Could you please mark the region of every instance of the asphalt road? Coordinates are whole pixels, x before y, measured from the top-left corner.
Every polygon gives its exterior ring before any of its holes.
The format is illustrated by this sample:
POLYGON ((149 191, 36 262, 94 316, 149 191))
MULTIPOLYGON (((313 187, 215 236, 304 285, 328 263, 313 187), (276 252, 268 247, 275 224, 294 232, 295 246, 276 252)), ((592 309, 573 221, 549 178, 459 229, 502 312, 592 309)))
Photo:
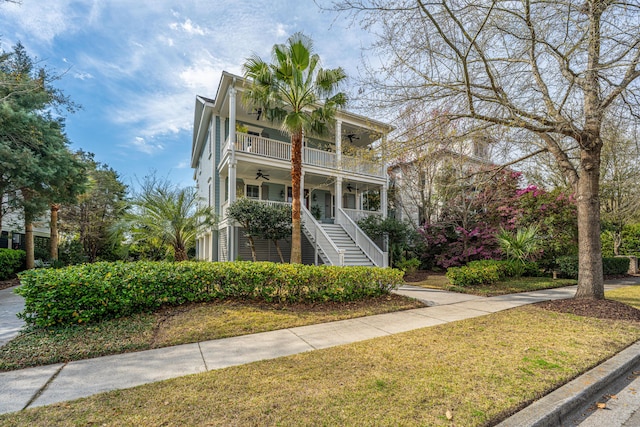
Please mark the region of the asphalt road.
POLYGON ((640 427, 640 363, 638 363, 608 387, 593 400, 584 405, 567 418, 570 422, 566 426, 577 427, 640 427))

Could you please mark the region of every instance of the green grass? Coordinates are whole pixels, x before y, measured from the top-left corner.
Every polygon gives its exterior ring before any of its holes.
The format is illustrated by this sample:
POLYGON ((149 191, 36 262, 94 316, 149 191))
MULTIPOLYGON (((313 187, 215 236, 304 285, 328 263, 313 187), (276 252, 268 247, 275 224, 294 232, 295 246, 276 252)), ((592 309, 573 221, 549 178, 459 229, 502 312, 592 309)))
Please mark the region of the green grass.
POLYGON ((576 285, 578 281, 571 279, 555 279, 544 277, 527 277, 511 278, 494 284, 468 287, 464 287, 452 285, 444 275, 434 275, 421 282, 409 283, 411 285, 434 289, 439 289, 456 292, 484 296, 493 296, 524 292, 568 286, 576 285))
POLYGON ((331 303, 310 305, 298 304, 288 305, 231 301, 195 304, 167 308, 154 314, 144 314, 92 324, 52 328, 35 328, 18 336, 0 349, 0 371, 11 370, 101 356, 195 342, 352 318, 420 307, 425 305, 414 300, 396 295, 389 295, 351 303, 331 303))
POLYGON ((639 309, 640 309, 640 293, 638 289, 640 285, 634 286, 628 286, 605 292, 605 298, 610 299, 616 300, 639 309))
MULTIPOLYGON (((91 425, 209 425, 213 426, 268 425, 327 425, 480 426, 493 424, 609 357, 640 338, 640 324, 596 319, 547 311, 535 306, 526 306, 485 316, 343 346, 229 368, 102 394, 82 399, 0 416, 0 424, 16 426, 51 425, 68 426, 91 425), (454 419, 447 420, 447 410, 454 419)), ((628 298, 640 298, 640 287, 636 287, 628 298)))

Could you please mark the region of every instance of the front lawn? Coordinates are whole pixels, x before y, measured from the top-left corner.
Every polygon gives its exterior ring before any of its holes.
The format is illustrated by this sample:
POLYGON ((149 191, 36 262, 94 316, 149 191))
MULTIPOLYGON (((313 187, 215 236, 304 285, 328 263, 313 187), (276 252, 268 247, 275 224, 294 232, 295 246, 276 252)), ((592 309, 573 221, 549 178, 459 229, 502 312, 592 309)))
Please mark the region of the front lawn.
POLYGON ((128 317, 100 322, 95 324, 45 328, 35 327, 12 340, 0 349, 0 371, 11 370, 101 356, 195 342, 352 318, 422 307, 422 302, 392 294, 353 302, 308 304, 286 304, 230 301, 190 304, 162 309, 154 314, 138 314, 128 317))
POLYGON ((416 282, 409 282, 410 285, 433 289, 439 289, 456 292, 484 296, 493 296, 547 289, 576 285, 578 280, 568 279, 554 279, 546 277, 515 277, 500 281, 493 284, 465 287, 452 285, 444 274, 430 274, 421 280, 416 282))
MULTIPOLYGON (((115 391, 77 400, 0 416, 0 424, 16 426, 49 425, 71 426, 82 425, 327 425, 481 426, 492 425, 616 353, 640 338, 640 322, 606 320, 549 311, 532 305, 475 318, 347 345, 198 374, 124 390, 115 391)), ((640 302, 640 285, 609 293, 608 297, 640 302)))

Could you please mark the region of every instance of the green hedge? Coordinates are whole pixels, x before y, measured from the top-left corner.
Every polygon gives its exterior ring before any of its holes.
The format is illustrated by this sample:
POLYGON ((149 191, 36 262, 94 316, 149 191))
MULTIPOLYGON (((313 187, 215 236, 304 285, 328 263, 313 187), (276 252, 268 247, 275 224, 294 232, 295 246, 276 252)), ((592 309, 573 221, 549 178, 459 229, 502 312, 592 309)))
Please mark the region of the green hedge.
MULTIPOLYGON (((604 276, 625 274, 628 272, 630 260, 625 257, 602 257, 603 267, 603 272, 604 276)), ((564 257, 559 257, 556 261, 557 267, 562 276, 575 279, 578 277, 579 265, 578 256, 566 256, 564 257)))
POLYGON ((0 280, 4 280, 11 277, 13 273, 17 272, 22 266, 25 260, 26 255, 24 251, 20 250, 16 250, 10 249, 0 248, 0 280))
POLYGON ((110 263, 102 262, 57 269, 30 270, 20 275, 23 286, 16 292, 25 297, 25 309, 19 316, 31 324, 45 327, 58 324, 89 323, 154 310, 163 305, 176 305, 188 302, 198 302, 226 298, 289 302, 350 301, 385 294, 402 283, 403 274, 400 270, 361 267, 310 266, 297 264, 280 264, 265 262, 238 262, 228 263, 184 262, 180 263, 160 262, 110 263))
POLYGON ((482 261, 473 261, 462 267, 453 267, 448 269, 446 275, 452 285, 467 287, 491 284, 509 277, 523 276, 536 276, 539 272, 539 266, 534 262, 523 263, 516 261, 480 260, 482 261))

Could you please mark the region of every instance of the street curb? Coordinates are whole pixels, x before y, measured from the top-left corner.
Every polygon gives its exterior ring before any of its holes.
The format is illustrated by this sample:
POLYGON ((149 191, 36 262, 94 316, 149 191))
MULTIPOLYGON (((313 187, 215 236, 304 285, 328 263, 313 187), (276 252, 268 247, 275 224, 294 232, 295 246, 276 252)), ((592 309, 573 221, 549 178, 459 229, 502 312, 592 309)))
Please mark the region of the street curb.
POLYGON ((577 378, 538 400, 519 412, 500 423, 496 427, 537 427, 560 426, 566 421, 566 417, 583 405, 591 401, 609 385, 614 382, 640 361, 640 340, 616 355, 577 378))

